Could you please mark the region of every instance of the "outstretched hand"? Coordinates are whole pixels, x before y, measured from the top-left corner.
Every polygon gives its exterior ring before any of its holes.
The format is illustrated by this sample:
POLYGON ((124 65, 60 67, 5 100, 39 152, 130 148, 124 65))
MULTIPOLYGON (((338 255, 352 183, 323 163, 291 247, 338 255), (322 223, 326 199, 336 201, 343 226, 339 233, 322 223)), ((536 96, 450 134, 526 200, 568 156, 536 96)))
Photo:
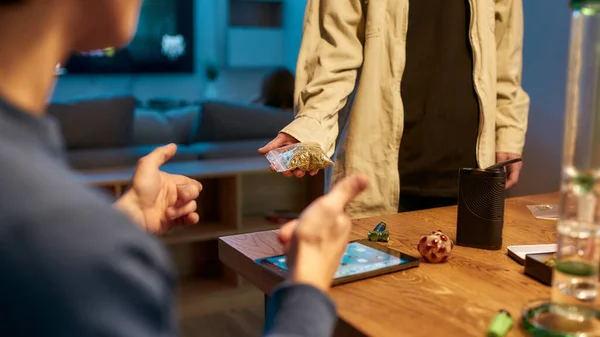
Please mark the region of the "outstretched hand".
POLYGON ((330 287, 343 253, 348 243, 348 239, 352 224, 350 217, 345 212, 346 205, 358 195, 365 190, 368 185, 368 178, 360 173, 345 178, 336 184, 327 195, 321 197, 315 201, 301 214, 299 218, 284 225, 279 232, 279 239, 282 244, 287 255, 287 263, 291 273, 290 277, 293 282, 309 284, 323 291, 327 291, 330 287))
POLYGON ((131 187, 115 204, 116 208, 122 211, 133 221, 147 231, 158 234, 166 232, 175 227, 185 225, 194 224, 199 221, 199 216, 196 212, 196 201, 202 189, 202 185, 196 180, 180 175, 171 174, 160 171, 160 167, 175 155, 177 148, 175 144, 170 144, 156 149, 146 156, 140 159, 133 177, 131 187))
MULTIPOLYGON (((265 155, 269 152, 278 148, 288 145, 294 144, 299 142, 297 139, 285 133, 280 132, 277 137, 263 147, 258 150, 260 154, 265 155)), ((299 178, 305 176, 306 172, 298 169, 294 169, 296 170, 282 172, 282 176, 283 175, 287 177, 295 176, 299 178)), ((311 176, 315 176, 319 170, 314 170, 307 173, 311 176)), ((275 168, 272 166, 270 166, 271 171, 276 172, 275 168)))

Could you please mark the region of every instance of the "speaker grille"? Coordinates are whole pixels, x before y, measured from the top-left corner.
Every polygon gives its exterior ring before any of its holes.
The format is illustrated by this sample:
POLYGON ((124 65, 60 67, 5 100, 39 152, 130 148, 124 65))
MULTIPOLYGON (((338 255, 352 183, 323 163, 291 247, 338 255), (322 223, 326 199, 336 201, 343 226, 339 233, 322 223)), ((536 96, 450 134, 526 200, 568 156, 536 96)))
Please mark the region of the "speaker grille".
POLYGON ((504 209, 505 177, 485 177, 474 175, 461 175, 460 180, 460 195, 461 203, 468 208, 470 212, 474 215, 487 220, 501 220, 503 217, 504 209))

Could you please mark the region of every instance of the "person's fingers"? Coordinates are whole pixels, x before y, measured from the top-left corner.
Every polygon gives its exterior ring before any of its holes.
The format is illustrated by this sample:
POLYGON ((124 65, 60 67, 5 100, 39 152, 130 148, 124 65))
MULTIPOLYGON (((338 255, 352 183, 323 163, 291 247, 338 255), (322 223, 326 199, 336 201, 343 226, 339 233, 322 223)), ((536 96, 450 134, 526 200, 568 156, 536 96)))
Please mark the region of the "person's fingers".
POLYGON ((512 178, 515 184, 518 182, 520 174, 520 172, 522 165, 516 165, 514 169, 511 172, 512 178))
POLYGON ((520 172, 521 167, 520 163, 519 163, 509 166, 509 167, 506 184, 506 189, 508 189, 514 186, 518 183, 520 172))
POLYGON ((184 178, 187 178, 187 183, 192 185, 195 186, 199 193, 200 192, 203 190, 203 185, 197 180, 186 177, 184 178))
POLYGON ((200 218, 199 214, 195 212, 191 212, 193 213, 189 213, 185 218, 185 225, 193 225, 198 223, 200 219, 200 218))
POLYGON ((167 175, 170 181, 175 183, 176 185, 187 186, 187 188, 193 188, 197 189, 198 193, 202 191, 203 189, 203 185, 198 181, 194 179, 181 175, 177 175, 165 173, 163 171, 163 174, 167 175))
MULTIPOLYGON (((290 177, 295 176, 299 178, 302 178, 305 174, 306 173, 300 170, 296 169, 292 171, 287 171, 281 172, 282 175, 286 177, 290 177)), ((271 165, 271 171, 276 172, 276 171, 271 165)))
POLYGON ((198 223, 200 219, 199 215, 194 212, 189 214, 185 216, 172 220, 170 220, 168 225, 167 227, 160 230, 161 231, 158 232, 163 234, 167 233, 171 230, 176 228, 190 225, 194 225, 198 223))
POLYGON ((281 243, 285 243, 290 241, 297 226, 298 226, 299 220, 295 219, 288 222, 281 226, 278 233, 278 237, 281 243))
POLYGON ((365 190, 368 185, 368 177, 363 174, 353 174, 353 175, 346 177, 335 184, 329 193, 325 197, 330 200, 331 203, 342 209, 345 208, 346 204, 356 197, 360 193, 365 190))
POLYGON ((193 200, 195 200, 199 197, 201 190, 194 184, 182 184, 176 186, 177 190, 177 205, 183 205, 193 200))
POLYGON ((191 213, 195 212, 197 207, 197 204, 195 200, 192 200, 182 206, 178 207, 169 207, 166 212, 166 215, 169 220, 174 220, 181 217, 186 216, 191 213))
POLYGON ((270 165, 269 169, 273 172, 277 172, 274 166, 272 165, 270 165))
POLYGON ((158 168, 168 161, 175 155, 177 150, 177 146, 172 143, 155 149, 150 153, 139 160, 138 166, 144 166, 149 165, 154 168, 158 168))
POLYGON ((507 173, 506 183, 505 185, 505 189, 509 189, 516 184, 516 181, 514 179, 513 174, 509 172, 510 173, 507 173))
POLYGON ((283 245, 286 252, 289 247, 289 245, 291 241, 295 231, 299 223, 299 222, 298 218, 294 220, 290 221, 283 225, 279 230, 278 234, 278 238, 281 244, 283 245))
POLYGON ((510 189, 514 184, 510 179, 507 179, 505 187, 506 190, 510 189))
POLYGON ((312 170, 314 171, 310 171, 309 174, 310 176, 314 176, 318 174, 319 170, 312 170))
MULTIPOLYGON (((505 167, 506 173, 506 181, 505 188, 508 189, 512 187, 518 183, 521 168, 523 164, 521 161, 516 163, 512 164, 505 167)), ((520 155, 516 153, 500 152, 496 152, 496 162, 498 163, 509 160, 515 158, 519 158, 520 155)))
POLYGON ((285 134, 279 133, 273 140, 258 150, 259 153, 264 155, 268 153, 270 151, 280 147, 284 145, 285 142, 287 137, 286 138, 285 134))

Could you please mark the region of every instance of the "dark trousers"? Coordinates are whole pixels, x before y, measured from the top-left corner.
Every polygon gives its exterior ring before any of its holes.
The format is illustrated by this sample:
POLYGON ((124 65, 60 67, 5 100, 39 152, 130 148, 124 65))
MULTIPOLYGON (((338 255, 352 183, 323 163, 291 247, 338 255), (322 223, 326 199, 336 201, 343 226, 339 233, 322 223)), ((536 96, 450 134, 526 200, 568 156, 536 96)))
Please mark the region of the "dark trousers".
POLYGON ((400 199, 398 213, 405 212, 414 211, 447 206, 457 205, 457 197, 436 197, 424 196, 405 194, 400 194, 400 199))

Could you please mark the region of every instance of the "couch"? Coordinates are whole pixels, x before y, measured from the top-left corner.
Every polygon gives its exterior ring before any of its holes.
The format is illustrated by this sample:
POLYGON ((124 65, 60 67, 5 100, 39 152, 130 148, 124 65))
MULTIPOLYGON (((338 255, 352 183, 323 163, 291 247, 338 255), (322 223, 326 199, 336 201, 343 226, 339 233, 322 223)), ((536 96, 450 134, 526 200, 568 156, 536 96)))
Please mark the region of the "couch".
POLYGON ((63 132, 68 161, 73 169, 81 170, 131 166, 136 164, 137 160, 158 146, 173 142, 178 144, 178 152, 171 161, 182 161, 245 157, 258 155, 257 149, 266 144, 286 125, 293 120, 293 114, 288 111, 270 108, 258 105, 247 105, 216 101, 206 101, 194 106, 179 107, 164 111, 137 107, 135 97, 126 96, 101 97, 63 102, 52 102, 49 106, 48 113, 57 120, 63 132))

